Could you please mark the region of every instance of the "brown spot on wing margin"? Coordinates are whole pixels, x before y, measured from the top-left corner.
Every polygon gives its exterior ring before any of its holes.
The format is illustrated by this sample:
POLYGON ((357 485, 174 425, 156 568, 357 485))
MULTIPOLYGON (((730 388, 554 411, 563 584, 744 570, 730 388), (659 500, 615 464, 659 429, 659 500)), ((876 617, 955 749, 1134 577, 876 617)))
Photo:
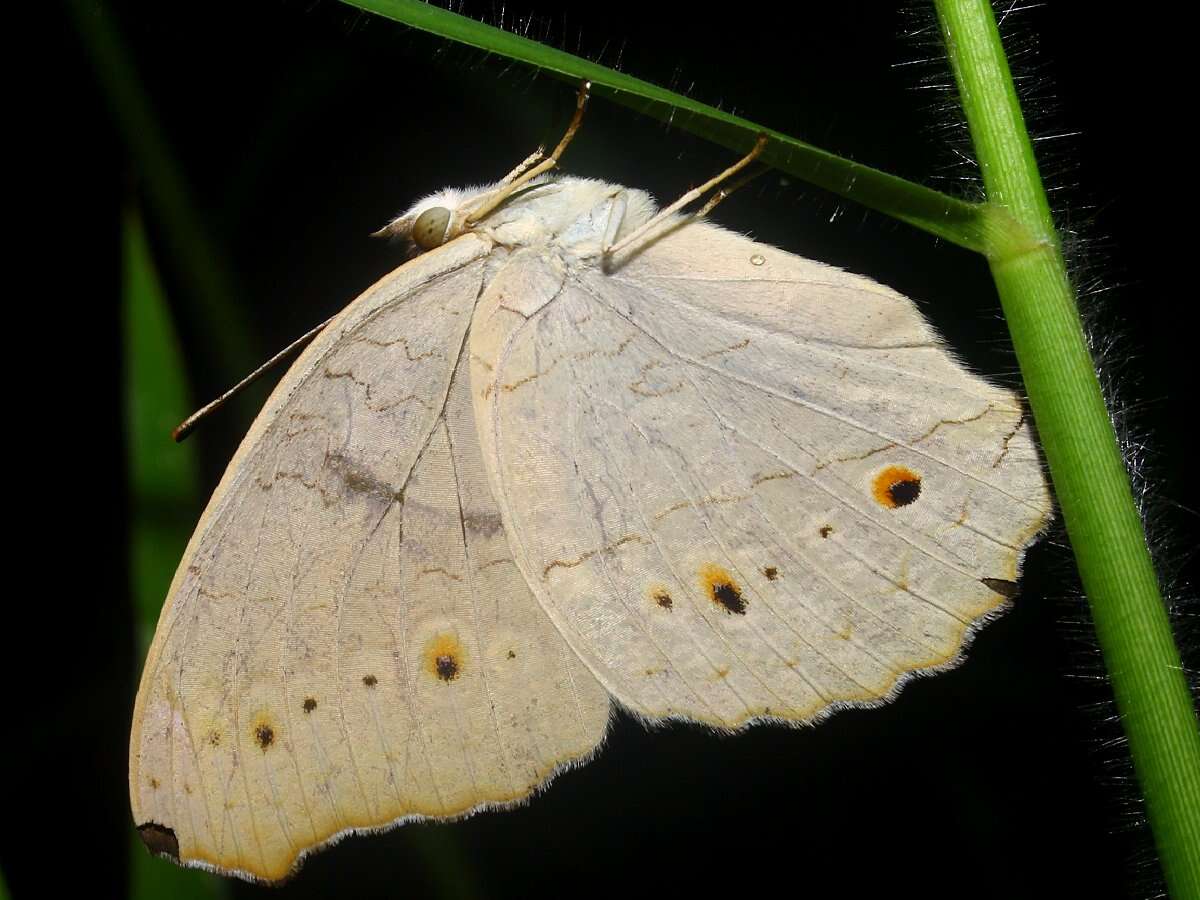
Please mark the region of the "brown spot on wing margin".
POLYGON ((171 828, 152 822, 148 822, 137 826, 139 836, 151 854, 158 856, 165 856, 177 863, 179 862, 179 847, 177 837, 171 828))
POLYGON ((1019 594, 1019 585, 1015 582, 1007 579, 987 578, 979 579, 983 584, 996 593, 1008 599, 1015 599, 1019 594))

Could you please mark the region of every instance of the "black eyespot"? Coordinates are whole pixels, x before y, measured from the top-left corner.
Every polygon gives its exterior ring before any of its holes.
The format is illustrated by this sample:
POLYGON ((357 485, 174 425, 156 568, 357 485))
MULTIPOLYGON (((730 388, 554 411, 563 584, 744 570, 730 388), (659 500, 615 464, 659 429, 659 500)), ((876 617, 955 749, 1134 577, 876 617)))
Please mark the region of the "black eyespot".
POLYGON ((886 468, 875 476, 872 487, 875 498, 883 507, 894 509, 912 504, 920 496, 922 484, 920 475, 905 467, 893 465, 886 468))

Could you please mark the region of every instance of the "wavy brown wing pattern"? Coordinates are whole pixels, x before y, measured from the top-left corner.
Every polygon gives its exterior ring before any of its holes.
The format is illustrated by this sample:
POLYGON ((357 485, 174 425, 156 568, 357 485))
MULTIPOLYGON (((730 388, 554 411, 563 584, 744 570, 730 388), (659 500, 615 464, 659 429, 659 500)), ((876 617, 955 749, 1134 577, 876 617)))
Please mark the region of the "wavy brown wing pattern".
POLYGON ((561 767, 588 756, 603 737, 609 713, 608 694, 567 646, 537 603, 511 557, 497 505, 491 500, 475 428, 464 348, 490 247, 469 235, 404 266, 359 297, 306 351, 280 384, 234 458, 201 521, 174 579, 144 671, 131 736, 130 792, 135 821, 150 848, 188 863, 267 880, 285 877, 304 853, 349 830, 378 828, 414 816, 450 817, 525 797, 561 767))
POLYGON ((910 674, 954 665, 973 629, 1014 596, 1023 550, 1042 528, 1052 510, 1047 484, 1018 398, 967 371, 946 350, 910 300, 870 281, 695 221, 648 244, 610 272, 531 254, 522 268, 503 271, 485 290, 472 332, 472 379, 485 461, 521 570, 566 640, 621 703, 647 718, 680 717, 732 729, 759 717, 810 722, 840 705, 876 703, 890 697, 910 674))

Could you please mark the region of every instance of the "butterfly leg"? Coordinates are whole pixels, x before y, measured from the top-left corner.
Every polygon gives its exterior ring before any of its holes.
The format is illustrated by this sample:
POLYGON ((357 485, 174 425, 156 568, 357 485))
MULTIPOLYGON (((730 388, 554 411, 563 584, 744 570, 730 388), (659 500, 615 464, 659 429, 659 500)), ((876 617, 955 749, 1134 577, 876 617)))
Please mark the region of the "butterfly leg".
POLYGON ((452 237, 490 213, 516 191, 535 178, 557 166, 558 161, 580 127, 590 90, 590 82, 585 81, 579 88, 575 113, 564 135, 550 155, 536 164, 531 164, 540 156, 540 152, 532 155, 508 175, 500 188, 472 200, 468 208, 457 210, 454 214, 458 224, 451 232, 452 237))
MULTIPOLYGON (((740 160, 713 178, 693 190, 689 191, 669 206, 658 212, 655 216, 614 246, 606 246, 602 252, 605 257, 611 258, 632 244, 685 206, 701 197, 708 191, 735 175, 757 158, 768 143, 766 135, 760 135, 754 147, 740 160)), ((744 179, 728 189, 720 191, 712 197, 702 210, 701 214, 708 212, 732 192, 742 186, 748 179, 744 179)))
POLYGON ((507 198, 512 192, 507 186, 520 177, 533 166, 545 159, 545 147, 539 147, 535 152, 531 154, 498 182, 499 187, 476 197, 471 198, 471 205, 483 203, 497 194, 507 198))
POLYGON ((770 169, 765 166, 754 172, 745 175, 729 186, 723 186, 712 195, 700 210, 696 213, 696 217, 705 217, 722 202, 730 196, 770 169))
POLYGON ((601 244, 602 248, 607 248, 614 242, 624 219, 628 204, 623 195, 619 194, 612 198, 603 239, 601 244))

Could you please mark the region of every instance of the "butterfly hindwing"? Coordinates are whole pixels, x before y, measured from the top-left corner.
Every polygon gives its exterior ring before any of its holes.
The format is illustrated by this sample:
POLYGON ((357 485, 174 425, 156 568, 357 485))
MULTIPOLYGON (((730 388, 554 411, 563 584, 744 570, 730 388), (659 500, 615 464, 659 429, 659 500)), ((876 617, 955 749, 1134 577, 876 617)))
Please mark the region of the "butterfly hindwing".
POLYGON ((908 299, 866 279, 767 247, 701 222, 690 222, 640 248, 612 271, 534 255, 492 282, 481 301, 472 335, 474 397, 492 482, 525 577, 567 640, 620 702, 642 716, 687 718, 734 728, 758 716, 810 721, 839 704, 879 702, 910 673, 954 663, 971 629, 1011 597, 1023 550, 1050 514, 1046 483, 1017 397, 969 373, 947 352, 908 299))

